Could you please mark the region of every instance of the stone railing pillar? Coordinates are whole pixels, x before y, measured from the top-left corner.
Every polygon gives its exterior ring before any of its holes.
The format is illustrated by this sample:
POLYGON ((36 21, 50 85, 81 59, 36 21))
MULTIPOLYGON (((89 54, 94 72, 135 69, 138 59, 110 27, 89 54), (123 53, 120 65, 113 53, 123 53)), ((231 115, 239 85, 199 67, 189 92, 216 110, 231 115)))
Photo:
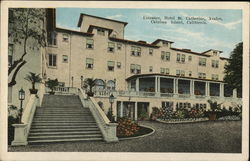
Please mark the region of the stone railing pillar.
POLYGON ((26 145, 28 144, 27 139, 27 124, 15 124, 11 125, 15 128, 15 132, 14 139, 11 144, 11 145, 16 146, 22 145, 26 145))
POLYGON ((116 135, 116 128, 118 124, 116 123, 108 123, 106 126, 105 130, 106 132, 104 139, 106 142, 117 142, 119 141, 116 135))

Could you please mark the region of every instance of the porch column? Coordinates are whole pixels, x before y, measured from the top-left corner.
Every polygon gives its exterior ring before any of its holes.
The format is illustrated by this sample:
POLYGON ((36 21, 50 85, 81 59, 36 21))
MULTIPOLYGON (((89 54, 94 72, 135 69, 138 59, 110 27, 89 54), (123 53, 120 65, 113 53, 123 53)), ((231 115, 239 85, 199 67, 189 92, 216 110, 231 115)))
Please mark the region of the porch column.
POLYGON ((194 84, 194 80, 190 80, 190 94, 193 95, 194 95, 194 91, 195 89, 194 84))
POLYGON ((139 91, 139 78, 136 78, 136 91, 139 91))
POLYGON ((175 79, 175 94, 178 94, 178 79, 175 79))
POLYGON ((237 88, 233 89, 233 98, 237 98, 237 89, 235 89, 237 88))
POLYGON ((135 102, 135 110, 134 117, 135 115, 134 119, 137 120, 138 111, 137 102, 135 102))
POLYGON ((155 93, 159 92, 158 91, 158 87, 157 85, 158 81, 158 77, 155 77, 155 93))
POLYGON ((160 94, 160 81, 161 77, 158 77, 158 91, 160 94))
POLYGON ((222 83, 220 83, 220 97, 224 97, 224 84, 222 83))
POLYGON ((120 112, 120 116, 123 117, 123 101, 121 101, 121 107, 120 112))
POLYGON ((205 94, 206 96, 210 96, 210 84, 211 83, 207 82, 205 84, 205 94))
POLYGON ((176 92, 176 79, 174 77, 173 82, 173 94, 177 93, 176 92))

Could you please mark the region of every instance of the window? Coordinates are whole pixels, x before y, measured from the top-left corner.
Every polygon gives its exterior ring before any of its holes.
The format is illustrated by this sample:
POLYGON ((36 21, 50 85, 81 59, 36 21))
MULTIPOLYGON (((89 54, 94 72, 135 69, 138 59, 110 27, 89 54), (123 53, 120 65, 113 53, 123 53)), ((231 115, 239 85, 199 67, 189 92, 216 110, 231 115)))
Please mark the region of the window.
POLYGON ((199 58, 199 66, 206 66, 206 58, 199 58))
POLYGON ((180 76, 180 70, 176 70, 176 75, 179 76, 180 76))
POLYGON ((63 63, 67 63, 68 61, 68 56, 67 55, 63 55, 63 63))
POLYGON ((217 60, 212 60, 212 67, 214 68, 218 68, 219 66, 219 61, 217 60))
POLYGON ((117 46, 117 50, 121 50, 122 46, 122 44, 118 43, 117 46))
POLYGON ((163 74, 169 74, 169 68, 160 68, 160 73, 163 74))
POLYGON ((185 71, 183 70, 181 70, 180 73, 181 76, 185 76, 185 71))
POLYGON ((183 62, 184 64, 185 60, 185 55, 183 53, 181 56, 181 62, 183 62))
POLYGON ((110 90, 115 90, 115 81, 111 80, 110 79, 107 83, 107 89, 110 90))
POLYGON ((116 43, 110 42, 108 44, 108 51, 110 52, 114 52, 115 44, 116 43))
POLYGON ((149 55, 153 55, 153 49, 149 49, 149 55))
POLYGON ((198 73, 198 78, 205 79, 206 79, 206 73, 198 73))
POLYGON ((181 54, 177 53, 177 57, 176 61, 178 62, 185 63, 185 54, 181 54))
POLYGON ((95 48, 94 47, 94 40, 92 39, 87 39, 86 42, 86 48, 91 49, 95 48))
POLYGON ((141 66, 136 64, 132 64, 131 63, 130 68, 131 73, 138 74, 142 73, 141 72, 141 66))
POLYGON ((177 57, 176 61, 179 62, 180 62, 180 54, 177 53, 177 57))
POLYGON ((192 75, 192 71, 189 71, 189 77, 193 76, 192 75))
POLYGON ((170 61, 170 52, 168 52, 162 51, 161 54, 161 59, 165 61, 170 61))
POLYGON ((153 67, 151 65, 149 68, 149 72, 153 72, 153 67))
POLYGON ((115 63, 114 61, 108 61, 107 63, 108 71, 114 71, 114 67, 115 63))
POLYGON ((57 63, 55 62, 57 62, 56 58, 57 60, 57 55, 53 54, 48 54, 49 56, 49 62, 48 66, 51 67, 56 67, 57 63))
POLYGON ((68 42, 69 36, 68 34, 63 34, 63 41, 68 42))
POLYGON ((93 65, 94 61, 92 58, 86 58, 86 68, 89 69, 93 69, 93 65))
POLYGON ((212 74, 212 80, 218 80, 219 78, 217 74, 212 74))
POLYGON ((103 29, 97 29, 97 34, 100 35, 104 36, 105 34, 105 30, 103 29))
POLYGON ((192 56, 188 56, 188 61, 192 61, 192 56))
POLYGON ((13 44, 9 44, 8 49, 8 66, 9 68, 12 64, 13 60, 13 49, 14 45, 13 44))
POLYGON ((119 68, 120 70, 121 66, 121 62, 117 62, 117 68, 119 68))
POLYGON ((57 45, 57 33, 55 32, 49 32, 48 39, 48 45, 57 45))
POLYGON ((140 56, 141 54, 141 48, 139 47, 132 46, 131 49, 131 55, 136 56, 140 56))
POLYGON ((176 75, 179 76, 185 76, 185 71, 183 70, 176 70, 176 75))

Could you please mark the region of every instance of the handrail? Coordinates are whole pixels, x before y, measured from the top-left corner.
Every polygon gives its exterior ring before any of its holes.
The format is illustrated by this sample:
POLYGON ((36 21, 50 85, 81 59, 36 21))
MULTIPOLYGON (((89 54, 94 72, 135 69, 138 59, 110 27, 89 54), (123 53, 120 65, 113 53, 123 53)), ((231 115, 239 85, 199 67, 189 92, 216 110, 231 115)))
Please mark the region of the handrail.
POLYGON ((24 107, 24 111, 22 117, 22 122, 25 124, 27 124, 27 129, 25 135, 27 139, 29 132, 32 122, 36 109, 36 106, 39 105, 39 101, 38 97, 34 94, 31 94, 30 98, 25 108, 24 107))
POLYGON ((87 97, 84 93, 82 89, 79 89, 78 92, 79 92, 79 96, 84 107, 88 107, 90 110, 93 116, 96 121, 98 126, 102 133, 105 141, 110 142, 117 142, 118 140, 117 136, 116 135, 116 129, 117 123, 111 123, 110 121, 104 112, 105 111, 102 111, 100 107, 93 97, 87 98, 87 97))

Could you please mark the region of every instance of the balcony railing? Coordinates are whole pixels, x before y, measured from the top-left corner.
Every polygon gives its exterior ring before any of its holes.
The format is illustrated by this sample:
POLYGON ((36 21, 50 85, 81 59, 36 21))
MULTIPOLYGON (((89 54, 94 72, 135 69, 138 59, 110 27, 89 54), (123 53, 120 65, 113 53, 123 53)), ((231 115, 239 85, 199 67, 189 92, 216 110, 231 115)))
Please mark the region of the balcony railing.
POLYGON ((233 100, 238 102, 242 100, 240 98, 226 97, 213 96, 199 95, 184 94, 166 93, 153 92, 135 91, 129 91, 117 90, 119 91, 111 90, 96 90, 98 91, 94 91, 95 95, 95 97, 109 97, 112 93, 115 97, 119 96, 124 97, 142 97, 159 98, 182 98, 199 99, 204 99, 209 100, 207 99, 224 100, 233 100))

